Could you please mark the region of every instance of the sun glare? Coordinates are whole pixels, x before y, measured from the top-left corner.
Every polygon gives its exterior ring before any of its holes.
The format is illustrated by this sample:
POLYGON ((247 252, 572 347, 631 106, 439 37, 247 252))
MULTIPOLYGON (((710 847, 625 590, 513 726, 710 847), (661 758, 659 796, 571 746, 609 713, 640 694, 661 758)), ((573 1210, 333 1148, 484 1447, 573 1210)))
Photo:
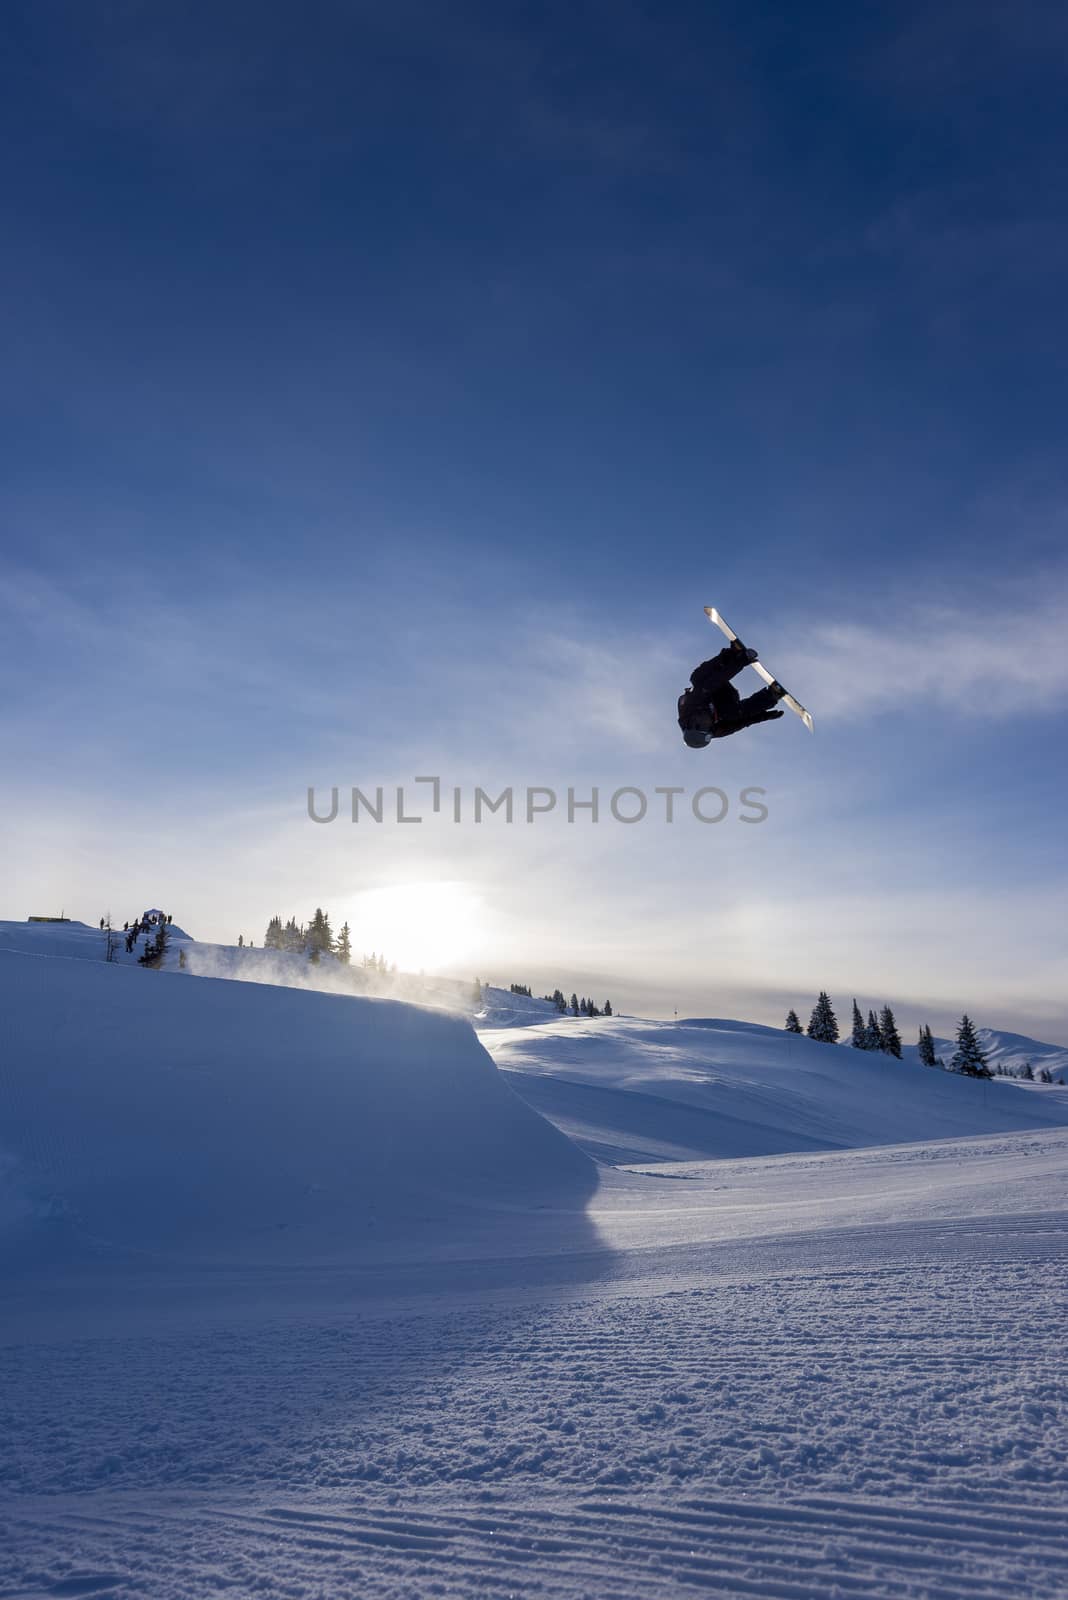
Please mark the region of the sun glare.
POLYGON ((482 922, 481 899, 463 884, 450 882, 396 884, 356 896, 349 919, 353 932, 353 948, 359 954, 377 952, 404 971, 438 971, 464 964, 476 946, 482 922))

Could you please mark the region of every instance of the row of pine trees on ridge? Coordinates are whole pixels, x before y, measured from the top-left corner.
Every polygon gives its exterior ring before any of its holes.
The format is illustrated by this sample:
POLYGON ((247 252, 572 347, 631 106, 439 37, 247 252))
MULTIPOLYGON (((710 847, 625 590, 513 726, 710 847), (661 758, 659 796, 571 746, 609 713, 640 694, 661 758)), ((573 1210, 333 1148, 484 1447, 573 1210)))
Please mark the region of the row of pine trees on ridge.
MULTIPOLYGON (((598 1007, 591 997, 579 997, 574 991, 569 1000, 558 986, 552 993, 541 996, 542 999, 553 1004, 559 1014, 565 1015, 593 1017, 610 1016, 614 1014, 610 1000, 606 1000, 603 1007, 598 1007)), ((533 994, 529 985, 514 982, 509 985, 510 993, 533 998, 533 994)), ((480 984, 477 978, 475 984, 477 999, 480 994, 480 984)))
MULTIPOLYGON (((264 941, 264 948, 291 953, 304 954, 313 962, 319 962, 324 953, 330 955, 345 966, 352 963, 351 932, 347 920, 335 936, 327 912, 317 907, 309 924, 303 925, 291 916, 284 924, 278 915, 272 917, 268 923, 264 941)), ((362 966, 383 973, 392 970, 381 955, 373 954, 362 958, 362 966)))
MULTIPOLYGON (((328 913, 317 907, 310 923, 304 926, 291 916, 284 924, 279 915, 271 917, 266 930, 263 948, 306 955, 314 963, 319 962, 323 955, 330 955, 346 967, 352 963, 351 931, 347 922, 334 935, 328 913)), ((570 1001, 558 987, 544 998, 554 1003, 559 1014, 590 1017, 609 1016, 613 1014, 611 1002, 606 1000, 603 1007, 598 1007, 593 999, 572 993, 570 1001)), ((396 963, 388 964, 383 956, 373 953, 362 957, 361 966, 383 975, 397 972, 396 963)), ((472 999, 477 1006, 483 1002, 483 985, 477 977, 472 985, 472 999)), ((533 997, 529 985, 511 983, 511 993, 533 997)), ((243 935, 238 942, 240 948, 244 945, 243 935)))
MULTIPOLYGON (((921 1064, 971 1077, 988 1079, 994 1076, 972 1020, 965 1012, 957 1026, 956 1048, 948 1066, 937 1054, 931 1028, 925 1024, 920 1026, 917 1049, 921 1064)), ((855 997, 852 1004, 852 1021, 851 1046, 859 1050, 883 1053, 900 1060, 902 1055, 902 1041, 891 1006, 884 1005, 878 1015, 871 1009, 865 1021, 855 997)), ((804 1034, 818 1042, 837 1043, 840 1038, 839 1024, 828 993, 821 991, 813 1008, 807 1029, 803 1028, 795 1009, 789 1009, 784 1030, 793 1034, 804 1034)), ((1039 1081, 1050 1083, 1054 1081, 1051 1073, 1042 1068, 1039 1081)), ((1033 1081, 1034 1073, 1029 1062, 1020 1075, 1033 1081)))

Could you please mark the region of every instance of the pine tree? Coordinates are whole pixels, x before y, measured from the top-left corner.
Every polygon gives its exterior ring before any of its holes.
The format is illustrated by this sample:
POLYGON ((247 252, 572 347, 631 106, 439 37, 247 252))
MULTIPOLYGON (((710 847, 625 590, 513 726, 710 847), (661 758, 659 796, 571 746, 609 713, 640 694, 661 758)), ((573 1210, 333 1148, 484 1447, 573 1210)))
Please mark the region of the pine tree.
POLYGON ((316 959, 324 953, 332 953, 334 948, 334 940, 328 917, 321 907, 317 907, 305 938, 305 949, 309 956, 316 959))
POLYGON ((826 992, 821 991, 811 1016, 808 1031, 808 1036, 820 1042, 836 1043, 839 1037, 838 1023, 829 997, 826 992))
POLYGON ((803 1034, 804 1031, 795 1010, 792 1007, 788 1012, 785 1023, 785 1031, 794 1034, 803 1034))
POLYGON ((865 1026, 861 1012, 854 997, 852 1005, 852 1023, 851 1046, 858 1049, 865 1049, 865 1026))
POLYGON ((879 1023, 873 1010, 869 1010, 868 1021, 865 1030, 865 1049, 871 1051, 880 1051, 883 1047, 879 1023))
POLYGON ((1034 1074, 1031 1062, 1027 1061, 1024 1066, 1021 1076, 1026 1081, 1034 1081, 1034 1074))
POLYGON ((933 1038, 930 1027, 922 1024, 919 1030, 918 1049, 919 1060, 926 1066, 934 1068, 937 1064, 937 1060, 933 1038))
POLYGON ((351 939, 349 926, 347 920, 343 925, 338 936, 336 948, 336 954, 338 961, 345 965, 349 965, 351 961, 351 939))
POLYGON ((279 950, 283 948, 283 931, 281 919, 277 914, 269 920, 263 945, 267 948, 279 950))
POLYGON ((150 968, 157 969, 161 967, 169 945, 169 933, 166 924, 160 924, 154 938, 146 941, 145 950, 139 958, 139 964, 150 968))
POLYGON ((573 992, 571 997, 570 1008, 572 1015, 577 1016, 579 1015, 579 1001, 577 995, 573 992))
POLYGON ((613 1012, 610 1000, 606 999, 603 1011, 604 1016, 609 1017, 613 1015, 613 1012))
POLYGON ((243 935, 239 934, 237 945, 238 949, 243 948, 244 942, 243 935))
POLYGON ((476 1007, 481 1007, 483 1001, 481 980, 476 976, 473 983, 471 994, 472 1001, 476 1007))
POLYGON ((986 1056, 979 1042, 974 1025, 968 1015, 964 1013, 957 1031, 957 1048, 951 1061, 951 1070, 960 1074, 975 1077, 988 1078, 992 1076, 988 1065, 986 1056))
POLYGON ((902 1052, 902 1044, 893 1013, 889 1005, 884 1005, 880 1014, 879 1026, 883 1052, 901 1060, 902 1052))

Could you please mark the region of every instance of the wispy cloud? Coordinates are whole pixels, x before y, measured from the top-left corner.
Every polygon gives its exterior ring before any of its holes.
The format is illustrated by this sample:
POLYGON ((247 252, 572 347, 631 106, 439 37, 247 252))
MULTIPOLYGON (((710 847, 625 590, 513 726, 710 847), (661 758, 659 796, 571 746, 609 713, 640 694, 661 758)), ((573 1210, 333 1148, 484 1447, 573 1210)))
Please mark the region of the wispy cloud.
MULTIPOLYGON (((592 735, 630 754, 656 751, 664 744, 665 708, 657 689, 660 679, 670 670, 685 680, 688 670, 666 643, 646 639, 637 643, 578 638, 552 631, 539 639, 533 650, 532 669, 537 684, 539 719, 566 732, 557 744, 586 744, 592 735)), ((671 726, 670 706, 666 723, 671 726)))
POLYGON ((894 605, 880 624, 833 621, 790 643, 789 670, 800 692, 820 717, 860 717, 879 707, 924 703, 979 717, 1013 717, 1068 708, 1068 589, 1061 585, 1027 608, 1015 602, 1003 608, 961 609, 942 604, 919 605, 903 611, 894 605))

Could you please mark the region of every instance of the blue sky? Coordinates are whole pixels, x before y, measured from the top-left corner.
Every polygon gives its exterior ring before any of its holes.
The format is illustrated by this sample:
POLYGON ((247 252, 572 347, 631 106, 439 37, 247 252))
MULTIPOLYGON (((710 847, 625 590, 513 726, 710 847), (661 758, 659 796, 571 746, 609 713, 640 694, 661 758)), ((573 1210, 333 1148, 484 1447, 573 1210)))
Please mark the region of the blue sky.
POLYGON ((17 4, 9 8, 4 78, 0 540, 5 914, 165 902, 201 937, 256 937, 272 911, 348 913, 360 944, 380 945, 383 896, 396 889, 395 945, 424 885, 447 885, 437 938, 413 950, 448 965, 448 920, 466 929, 450 965, 495 978, 585 986, 645 1010, 777 1016, 818 986, 941 1024, 957 1012, 1066 1039, 1063 810, 1068 602, 1064 466, 1068 22, 1057 6, 461 5, 17 4), (316 827, 303 814, 306 785, 401 783, 420 771, 463 785, 766 786, 770 816, 762 827, 681 825, 316 827), (672 705, 692 666, 717 645, 700 608, 713 601, 814 710, 814 738, 791 718, 698 754, 680 746, 672 705))

